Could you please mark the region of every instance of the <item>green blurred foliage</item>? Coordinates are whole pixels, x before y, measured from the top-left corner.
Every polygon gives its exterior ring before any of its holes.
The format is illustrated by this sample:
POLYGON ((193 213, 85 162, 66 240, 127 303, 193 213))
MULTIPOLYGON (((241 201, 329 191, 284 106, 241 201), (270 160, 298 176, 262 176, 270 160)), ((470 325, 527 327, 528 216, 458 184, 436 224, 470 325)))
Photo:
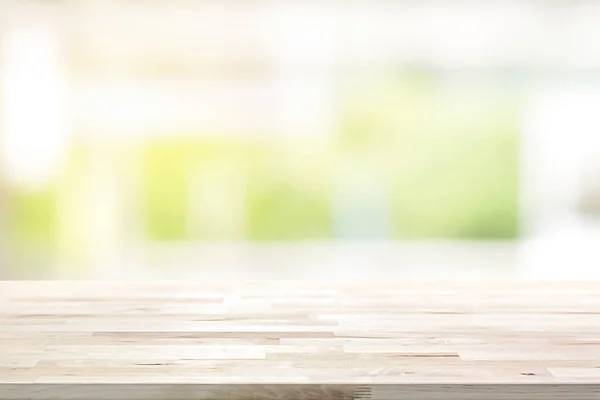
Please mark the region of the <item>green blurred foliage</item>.
POLYGON ((192 150, 187 142, 162 142, 160 143, 149 143, 144 150, 143 161, 143 185, 144 191, 142 197, 146 226, 146 233, 151 240, 180 240, 185 238, 187 233, 186 227, 187 213, 188 185, 192 150))
POLYGON ((510 88, 486 85, 476 81, 458 82, 455 86, 420 73, 416 78, 410 76, 392 77, 369 87, 345 95, 349 99, 343 113, 346 124, 337 135, 343 150, 359 159, 359 150, 378 160, 381 173, 385 174, 390 188, 392 229, 395 238, 424 239, 440 238, 451 239, 488 239, 515 238, 518 232, 518 181, 519 99, 515 91, 510 88))
MULTIPOLYGON (((343 163, 366 163, 387 181, 387 193, 393 238, 426 239, 485 239, 514 238, 518 233, 518 174, 519 106, 518 91, 510 88, 471 82, 451 84, 426 72, 392 75, 374 82, 350 82, 341 96, 345 101, 340 111, 340 122, 337 131, 319 138, 214 139, 219 136, 171 135, 172 139, 148 140, 142 146, 139 158, 141 191, 134 201, 141 218, 145 238, 154 241, 208 240, 290 241, 334 238, 334 188, 344 170, 337 168, 343 163)), ((9 187, 7 198, 11 232, 23 243, 55 243, 59 235, 59 223, 67 227, 70 253, 84 246, 91 212, 85 193, 89 192, 91 147, 76 143, 71 150, 65 171, 57 182, 34 192, 9 187), (59 197, 70 203, 60 207, 70 215, 59 215, 57 204, 59 197)))
MULTIPOLYGON (((239 194, 245 217, 240 237, 226 235, 219 238, 225 240, 245 239, 250 240, 297 240, 309 238, 325 238, 331 236, 331 214, 329 196, 330 185, 326 174, 315 170, 328 159, 322 153, 317 157, 313 154, 297 157, 303 152, 298 146, 314 150, 314 143, 296 143, 292 150, 281 144, 241 140, 231 140, 187 139, 189 140, 152 141, 147 144, 143 154, 144 188, 143 197, 148 240, 158 240, 215 239, 208 228, 196 225, 192 234, 189 228, 192 207, 202 208, 202 198, 190 198, 191 186, 194 180, 199 180, 201 194, 222 189, 223 184, 202 176, 209 174, 219 174, 218 167, 228 165, 242 176, 233 184, 241 186, 232 195, 239 194), (201 204, 191 204, 192 200, 201 204)), ((227 208, 214 211, 226 218, 227 208)))
POLYGON ((41 188, 31 189, 24 189, 17 187, 10 187, 7 192, 6 207, 8 211, 8 223, 14 239, 19 243, 46 245, 55 241, 57 237, 57 187, 54 185, 47 185, 41 188))
POLYGON ((65 225, 76 229, 70 229, 68 248, 77 248, 89 240, 88 222, 90 211, 84 208, 85 184, 89 182, 90 147, 80 142, 75 142, 71 145, 62 169, 53 181, 45 183, 43 186, 31 188, 13 184, 7 187, 5 198, 5 208, 7 216, 7 224, 8 238, 12 243, 15 255, 22 256, 33 255, 34 251, 55 253, 61 245, 66 245, 64 240, 60 244, 65 225))
POLYGON ((331 159, 329 148, 321 141, 300 140, 285 144, 272 144, 264 147, 252 155, 248 167, 249 175, 247 185, 247 220, 246 239, 251 240, 299 240, 331 238, 333 229, 331 192, 332 188, 332 178, 330 164, 331 159))
POLYGON ((406 175, 393 183, 392 205, 393 226, 396 237, 420 238, 492 239, 516 237, 518 227, 516 136, 504 133, 490 132, 484 137, 477 135, 456 135, 455 139, 461 142, 459 149, 447 143, 440 143, 436 137, 423 137, 413 151, 422 151, 436 161, 426 166, 416 160, 406 161, 414 171, 409 175, 404 171, 396 173, 406 175), (421 164, 417 166, 410 163, 421 164))

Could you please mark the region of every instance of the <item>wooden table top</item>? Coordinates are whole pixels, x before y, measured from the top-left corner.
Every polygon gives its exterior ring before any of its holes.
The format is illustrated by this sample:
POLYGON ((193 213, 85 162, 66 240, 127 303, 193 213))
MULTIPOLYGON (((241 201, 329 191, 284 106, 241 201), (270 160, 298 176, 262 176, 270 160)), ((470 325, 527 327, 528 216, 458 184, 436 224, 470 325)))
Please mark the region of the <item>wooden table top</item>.
POLYGON ((418 398, 464 398, 467 389, 472 398, 528 398, 539 393, 542 398, 600 398, 600 283, 430 283, 424 282, 352 283, 278 282, 261 281, 237 283, 111 283, 89 282, 0 282, 0 399, 119 399, 284 399, 357 399, 396 398, 406 391, 419 394, 418 398))

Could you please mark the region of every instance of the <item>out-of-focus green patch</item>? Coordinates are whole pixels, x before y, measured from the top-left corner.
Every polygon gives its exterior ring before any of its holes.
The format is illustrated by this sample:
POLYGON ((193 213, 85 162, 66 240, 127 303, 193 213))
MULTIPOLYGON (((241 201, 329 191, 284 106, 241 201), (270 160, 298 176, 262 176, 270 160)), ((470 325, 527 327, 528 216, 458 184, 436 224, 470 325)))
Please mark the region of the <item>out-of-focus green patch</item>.
POLYGON ((331 177, 326 168, 329 159, 324 144, 307 141, 288 143, 245 140, 232 140, 189 139, 191 140, 155 141, 147 144, 143 153, 144 186, 143 195, 146 234, 149 239, 158 241, 195 239, 210 240, 263 240, 267 241, 315 239, 331 237, 331 203, 330 199, 331 177))
POLYGON ((393 196, 392 208, 394 232, 397 237, 421 238, 489 239, 514 238, 518 230, 518 117, 514 98, 512 104, 506 102, 501 93, 475 92, 460 97, 462 93, 437 94, 421 107, 428 115, 422 115, 416 128, 398 132, 406 138, 405 145, 398 148, 398 162, 393 170, 392 179, 393 196))
POLYGON ((454 137, 462 143, 459 148, 447 149, 453 145, 446 143, 436 143, 436 138, 421 138, 422 142, 409 150, 426 154, 434 161, 431 166, 414 159, 410 167, 411 171, 398 171, 397 175, 405 175, 394 182, 392 209, 394 233, 397 238, 445 238, 468 239, 512 238, 517 235, 517 217, 518 213, 517 194, 517 136, 512 132, 489 132, 483 137, 466 133, 454 137))
POLYGON ((59 255, 69 255, 80 252, 93 239, 88 228, 89 216, 93 212, 86 201, 86 187, 90 182, 89 171, 90 149, 81 143, 74 143, 70 146, 63 168, 53 180, 35 188, 29 188, 15 184, 8 186, 5 191, 7 224, 3 233, 11 244, 11 257, 31 269, 45 265, 49 259, 59 255))
POLYGON ((518 197, 518 99, 508 90, 474 84, 462 84, 454 87, 432 78, 424 82, 420 78, 413 81, 422 84, 406 85, 406 76, 399 79, 388 79, 384 85, 373 85, 365 92, 358 92, 348 98, 357 101, 347 106, 344 120, 346 124, 338 136, 341 150, 350 155, 368 152, 378 162, 380 172, 389 183, 390 208, 393 236, 397 238, 424 239, 444 238, 455 239, 482 239, 513 238, 517 235, 518 197))
MULTIPOLYGON (((333 196, 341 181, 345 184, 365 165, 387 183, 383 200, 374 206, 388 208, 393 238, 429 239, 436 238, 464 239, 514 238, 518 229, 518 99, 506 88, 461 82, 449 83, 428 72, 415 74, 405 73, 371 82, 353 83, 340 95, 343 100, 337 130, 320 138, 218 138, 187 134, 161 140, 149 140, 133 151, 141 157, 135 184, 141 183, 141 191, 132 190, 135 220, 142 221, 145 238, 154 241, 211 240, 286 241, 334 238, 334 218, 353 218, 352 211, 337 214, 332 208, 341 202, 333 196)), ((90 244, 92 208, 91 195, 91 156, 102 157, 97 147, 79 143, 72 146, 65 172, 55 182, 33 192, 10 186, 6 192, 10 234, 21 243, 61 243, 61 253, 76 254, 90 244)), ((124 143, 116 142, 103 149, 108 154, 124 143)), ((122 157, 124 168, 135 168, 128 157, 122 157)))
POLYGON ((247 178, 250 155, 257 150, 258 144, 242 139, 225 138, 220 140, 198 140, 189 144, 191 154, 189 167, 187 206, 187 238, 199 240, 224 241, 242 240, 244 236, 245 224, 245 194, 247 190, 247 178))
POLYGON ((9 230, 15 239, 20 243, 32 245, 42 245, 46 246, 51 243, 54 243, 57 238, 57 189, 56 185, 47 185, 38 189, 26 189, 15 187, 11 187, 7 192, 7 205, 9 224, 9 230))
POLYGON ((332 188, 332 180, 330 164, 332 157, 323 141, 299 140, 287 145, 275 144, 265 147, 259 152, 252 154, 249 166, 249 172, 247 198, 247 239, 252 241, 309 240, 331 238, 333 229, 331 192, 332 188))
POLYGON ((142 158, 143 168, 143 181, 142 206, 146 227, 145 232, 149 240, 181 240, 186 238, 187 233, 188 185, 190 169, 190 160, 193 149, 187 141, 162 141, 157 143, 151 142, 145 145, 142 158))

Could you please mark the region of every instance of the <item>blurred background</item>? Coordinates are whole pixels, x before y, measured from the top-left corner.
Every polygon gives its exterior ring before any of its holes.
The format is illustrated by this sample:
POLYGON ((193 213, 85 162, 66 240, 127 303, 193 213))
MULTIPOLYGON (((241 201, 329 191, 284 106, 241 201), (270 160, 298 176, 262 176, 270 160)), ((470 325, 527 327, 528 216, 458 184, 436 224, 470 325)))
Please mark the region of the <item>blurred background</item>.
POLYGON ((600 276, 600 5, 597 1, 505 0, 319 0, 3 0, 0 4, 0 279, 186 279, 209 277, 252 278, 381 278, 468 279, 473 278, 594 279, 600 276))

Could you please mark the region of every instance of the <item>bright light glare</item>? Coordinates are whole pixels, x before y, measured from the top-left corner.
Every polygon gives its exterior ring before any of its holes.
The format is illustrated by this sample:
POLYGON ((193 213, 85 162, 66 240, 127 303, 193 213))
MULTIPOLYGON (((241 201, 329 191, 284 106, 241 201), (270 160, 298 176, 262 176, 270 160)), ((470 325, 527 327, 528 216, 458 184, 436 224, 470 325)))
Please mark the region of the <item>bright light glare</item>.
POLYGON ((37 186, 47 181, 55 174, 62 157, 67 137, 65 117, 66 78, 61 64, 57 46, 57 38, 44 28, 11 28, 6 34, 3 45, 5 59, 3 79, 3 92, 5 111, 3 131, 3 159, 6 178, 13 182, 27 186, 37 186))

